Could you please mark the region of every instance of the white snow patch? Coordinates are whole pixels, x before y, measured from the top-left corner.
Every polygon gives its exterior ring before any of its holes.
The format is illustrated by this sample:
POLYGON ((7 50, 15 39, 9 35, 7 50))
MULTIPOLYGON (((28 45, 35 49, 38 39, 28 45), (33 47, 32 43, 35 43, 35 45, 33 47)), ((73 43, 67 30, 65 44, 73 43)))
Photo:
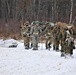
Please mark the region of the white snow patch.
MULTIPOLYGON (((0 75, 76 75, 76 48, 74 51, 73 57, 75 58, 70 58, 72 57, 65 59, 64 57, 60 57, 60 52, 57 52, 53 51, 52 47, 50 50, 50 51, 45 49, 45 44, 43 43, 44 44, 39 44, 39 50, 35 51, 31 50, 33 49, 25 50, 24 45, 22 42, 18 42, 17 40, 18 45, 17 48, 12 48, 2 47, 0 46, 0 75)), ((6 41, 0 40, 0 45, 7 43, 6 44, 8 44, 10 42, 14 41, 12 39, 10 40, 4 40, 6 41)))

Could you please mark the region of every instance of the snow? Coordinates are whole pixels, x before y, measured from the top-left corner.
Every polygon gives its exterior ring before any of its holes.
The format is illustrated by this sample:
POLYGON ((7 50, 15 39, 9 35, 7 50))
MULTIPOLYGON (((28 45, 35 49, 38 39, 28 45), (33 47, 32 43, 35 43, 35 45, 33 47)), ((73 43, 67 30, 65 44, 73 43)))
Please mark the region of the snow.
POLYGON ((13 39, 9 39, 5 40, 1 39, 0 42, 0 46, 7 47, 8 47, 12 45, 17 45, 19 42, 13 39))
POLYGON ((31 50, 33 49, 25 50, 23 42, 20 42, 12 39, 6 40, 5 41, 1 39, 0 42, 0 75, 76 75, 76 48, 74 51, 73 58, 70 57, 65 59, 64 57, 60 57, 60 52, 55 52, 51 47, 50 51, 45 49, 45 44, 43 43, 44 44, 39 44, 39 50, 35 51, 31 50), (15 42, 19 43, 17 44, 19 45, 15 48, 8 48, 7 46, 8 42, 12 43, 12 41, 15 42))

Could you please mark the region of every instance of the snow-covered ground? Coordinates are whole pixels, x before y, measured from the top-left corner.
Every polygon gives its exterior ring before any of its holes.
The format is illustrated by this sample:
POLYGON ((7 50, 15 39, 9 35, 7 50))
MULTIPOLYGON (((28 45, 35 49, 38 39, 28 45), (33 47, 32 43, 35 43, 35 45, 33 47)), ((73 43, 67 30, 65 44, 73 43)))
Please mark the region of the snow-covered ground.
POLYGON ((22 42, 18 42, 14 40, 4 40, 6 41, 0 40, 0 75, 76 75, 76 48, 74 51, 73 58, 69 57, 71 58, 67 58, 65 59, 64 57, 60 57, 60 52, 57 52, 53 51, 52 47, 50 50, 50 51, 45 49, 45 45, 43 44, 39 44, 39 50, 35 51, 31 50, 33 49, 26 50, 25 51, 24 46, 22 42), (15 48, 8 48, 8 43, 12 43, 10 42, 14 41, 18 43, 18 46, 15 48))

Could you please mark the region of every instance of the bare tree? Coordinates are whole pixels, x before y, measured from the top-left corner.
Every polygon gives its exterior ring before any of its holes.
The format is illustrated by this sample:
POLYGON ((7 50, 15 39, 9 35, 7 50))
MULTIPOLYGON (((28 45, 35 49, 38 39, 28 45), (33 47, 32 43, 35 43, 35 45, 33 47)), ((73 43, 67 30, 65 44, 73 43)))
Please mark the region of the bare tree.
POLYGON ((37 19, 39 19, 39 15, 40 9, 41 0, 39 0, 38 9, 37 19))
POLYGON ((69 24, 73 23, 72 22, 72 18, 73 6, 73 0, 71 0, 71 8, 70 15, 70 19, 69 24))

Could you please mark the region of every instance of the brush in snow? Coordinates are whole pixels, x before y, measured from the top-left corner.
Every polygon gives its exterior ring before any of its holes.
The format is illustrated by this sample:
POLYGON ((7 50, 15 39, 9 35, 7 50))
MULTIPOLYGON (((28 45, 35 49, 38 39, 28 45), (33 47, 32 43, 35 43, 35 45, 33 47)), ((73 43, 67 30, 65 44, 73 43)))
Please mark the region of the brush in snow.
POLYGON ((15 42, 16 43, 12 43, 10 46, 9 44, 9 48, 14 48, 18 46, 19 45, 15 42))

